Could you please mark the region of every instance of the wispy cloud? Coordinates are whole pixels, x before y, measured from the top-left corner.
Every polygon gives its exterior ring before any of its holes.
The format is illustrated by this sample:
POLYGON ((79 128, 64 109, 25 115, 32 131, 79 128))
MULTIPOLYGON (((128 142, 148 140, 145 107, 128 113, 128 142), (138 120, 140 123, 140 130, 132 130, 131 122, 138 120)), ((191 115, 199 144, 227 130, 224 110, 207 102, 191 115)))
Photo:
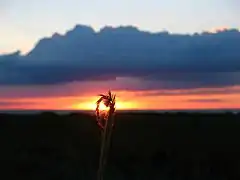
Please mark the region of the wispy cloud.
POLYGON ((33 102, 24 102, 20 101, 22 102, 16 101, 0 101, 0 108, 2 106, 6 107, 4 106, 21 106, 30 105, 34 105, 37 103, 33 102))
POLYGON ((188 102, 192 102, 205 103, 213 103, 220 102, 224 102, 224 100, 220 99, 215 99, 208 98, 204 99, 192 99, 188 100, 188 102))

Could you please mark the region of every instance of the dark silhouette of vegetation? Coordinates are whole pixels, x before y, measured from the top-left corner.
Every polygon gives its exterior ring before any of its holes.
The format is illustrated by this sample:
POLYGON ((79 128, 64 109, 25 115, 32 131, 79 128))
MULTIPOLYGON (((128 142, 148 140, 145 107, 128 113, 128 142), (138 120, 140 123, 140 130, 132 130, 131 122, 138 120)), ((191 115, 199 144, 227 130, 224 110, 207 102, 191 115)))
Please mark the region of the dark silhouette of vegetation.
POLYGON ((110 91, 109 90, 107 94, 102 94, 98 95, 101 97, 97 100, 96 105, 96 115, 97 123, 100 128, 102 131, 101 150, 100 155, 98 172, 97 179, 99 180, 103 180, 104 178, 105 170, 104 172, 107 161, 107 155, 109 154, 108 152, 111 142, 112 131, 114 123, 115 106, 116 100, 116 95, 114 94, 110 91), (106 111, 102 111, 100 108, 100 104, 102 103, 109 109, 106 111), (100 114, 105 113, 102 115, 100 114))
MULTIPOLYGON (((199 180, 218 179, 240 179, 240 114, 230 114, 232 113, 219 114, 177 113, 173 114, 167 113, 163 114, 151 113, 116 113, 116 120, 112 137, 112 144, 108 156, 108 162, 106 168, 106 179, 112 179, 116 180, 125 179, 137 180, 152 179, 195 179, 199 180)), ((1 149, 0 158, 1 168, 0 179, 42 179, 46 180, 51 179, 64 179, 68 180, 85 179, 95 180, 97 176, 98 163, 99 159, 101 138, 101 131, 98 127, 94 114, 77 114, 59 115, 52 113, 43 113, 34 115, 8 115, 0 114, 0 135, 1 149)))

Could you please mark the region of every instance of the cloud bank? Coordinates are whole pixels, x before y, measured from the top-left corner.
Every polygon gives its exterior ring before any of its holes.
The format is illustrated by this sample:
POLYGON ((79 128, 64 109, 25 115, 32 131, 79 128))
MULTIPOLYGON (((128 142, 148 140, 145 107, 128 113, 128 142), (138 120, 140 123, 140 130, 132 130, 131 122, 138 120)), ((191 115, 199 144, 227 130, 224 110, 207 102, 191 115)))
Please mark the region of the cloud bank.
POLYGON ((51 37, 41 39, 32 50, 26 56, 21 56, 19 52, 6 55, 0 55, 0 85, 45 85, 69 83, 74 81, 105 80, 114 80, 119 77, 132 77, 133 86, 140 90, 151 89, 164 89, 214 87, 218 87, 240 85, 240 31, 233 29, 219 31, 215 33, 187 34, 171 34, 167 32, 152 33, 139 30, 135 27, 129 26, 113 28, 107 26, 96 32, 90 27, 82 25, 78 25, 63 35, 56 33, 51 37))

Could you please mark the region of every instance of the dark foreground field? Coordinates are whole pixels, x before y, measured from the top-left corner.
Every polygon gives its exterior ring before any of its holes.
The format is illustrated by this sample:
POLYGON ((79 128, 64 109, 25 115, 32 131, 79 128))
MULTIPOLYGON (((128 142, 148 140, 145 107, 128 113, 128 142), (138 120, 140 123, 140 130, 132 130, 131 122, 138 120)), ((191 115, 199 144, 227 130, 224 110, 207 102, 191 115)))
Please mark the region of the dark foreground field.
MULTIPOLYGON (((186 114, 182 113, 174 114, 117 114, 111 149, 109 155, 106 179, 116 180, 121 179, 138 180, 145 179, 149 180, 182 179, 191 180, 195 179, 202 180, 215 179, 219 180, 232 179, 240 179, 240 115, 227 114, 186 114)), ((55 179, 78 180, 96 179, 100 141, 100 132, 95 122, 95 116, 81 114, 59 115, 51 113, 43 113, 38 115, 0 115, 0 140, 1 144, 0 155, 1 170, 0 177, 1 180, 10 179, 15 179, 50 180, 55 179)))

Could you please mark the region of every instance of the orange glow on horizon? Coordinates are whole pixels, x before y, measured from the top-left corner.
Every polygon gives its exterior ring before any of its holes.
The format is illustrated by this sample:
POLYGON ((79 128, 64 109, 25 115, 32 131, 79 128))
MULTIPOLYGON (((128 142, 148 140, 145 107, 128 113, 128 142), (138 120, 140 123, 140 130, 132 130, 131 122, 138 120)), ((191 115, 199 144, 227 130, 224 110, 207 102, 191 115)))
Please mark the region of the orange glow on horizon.
MULTIPOLYGON (((116 103, 116 110, 165 110, 174 109, 178 110, 205 109, 240 109, 240 86, 236 86, 234 87, 229 87, 227 90, 223 88, 208 89, 184 90, 170 90, 166 92, 158 91, 113 91, 117 94, 116 103)), ((91 94, 96 94, 96 92, 90 92, 89 94, 85 94, 81 96, 52 97, 26 98, 1 98, 1 102, 0 107, 1 110, 90 110, 95 111, 96 107, 96 102, 99 98, 99 96, 91 96, 91 94)), ((101 108, 106 108, 101 105, 100 109, 101 108)))
MULTIPOLYGON (((97 97, 95 98, 89 98, 91 99, 90 101, 78 103, 73 105, 71 108, 75 110, 95 110, 96 108, 96 103, 97 97), (93 99, 95 100, 92 100, 93 99)), ((127 110, 136 109, 137 107, 135 103, 133 102, 128 102, 122 101, 117 99, 116 102, 116 110, 127 110)), ((109 108, 107 107, 102 103, 101 103, 99 108, 101 109, 99 110, 106 110, 109 108)))

